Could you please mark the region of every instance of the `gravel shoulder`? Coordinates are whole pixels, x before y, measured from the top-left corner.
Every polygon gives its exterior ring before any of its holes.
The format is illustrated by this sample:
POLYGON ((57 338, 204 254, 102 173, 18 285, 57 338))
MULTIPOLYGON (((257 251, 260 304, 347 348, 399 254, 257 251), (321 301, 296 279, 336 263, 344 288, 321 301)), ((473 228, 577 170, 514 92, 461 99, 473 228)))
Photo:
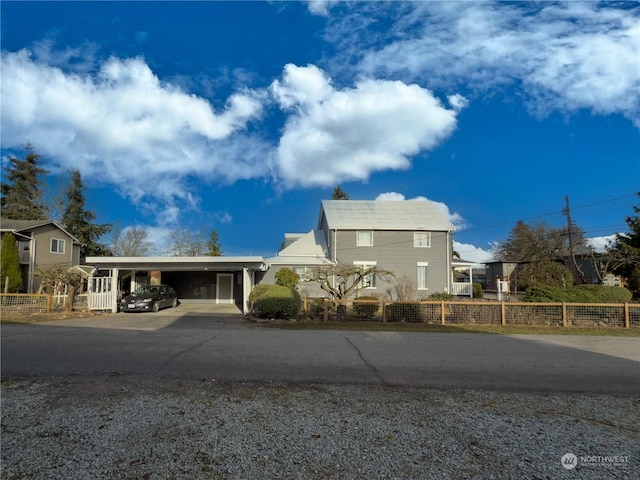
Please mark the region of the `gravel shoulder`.
POLYGON ((541 394, 337 384, 221 383, 210 380, 187 380, 118 375, 38 377, 3 378, 1 394, 2 420, 2 478, 11 479, 292 479, 559 478, 576 479, 636 478, 640 467, 640 397, 578 394, 541 394), (560 457, 569 452, 579 457, 576 469, 563 468, 560 457), (618 456, 618 462, 595 461, 594 456, 618 456))

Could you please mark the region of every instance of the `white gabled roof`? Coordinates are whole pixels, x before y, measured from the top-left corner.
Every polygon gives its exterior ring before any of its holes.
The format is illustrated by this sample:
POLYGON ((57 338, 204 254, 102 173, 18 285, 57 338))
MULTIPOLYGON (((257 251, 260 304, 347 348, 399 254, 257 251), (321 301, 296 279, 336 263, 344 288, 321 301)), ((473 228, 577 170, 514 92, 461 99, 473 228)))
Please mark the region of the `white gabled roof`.
POLYGON ((319 230, 313 230, 305 234, 285 234, 285 239, 291 239, 298 237, 290 244, 278 252, 277 256, 267 259, 269 263, 278 264, 309 265, 322 265, 331 262, 327 257, 328 250, 323 232, 319 230))
MULTIPOLYGON (((278 253, 278 256, 326 256, 327 252, 327 245, 322 231, 318 230, 313 230, 307 233, 299 235, 299 238, 294 241, 284 248, 278 253)), ((285 234, 286 238, 289 234, 285 234)))
POLYGON ((320 222, 321 224, 323 212, 329 229, 338 229, 405 230, 455 231, 455 227, 438 209, 433 202, 426 200, 392 201, 365 201, 343 200, 324 200, 321 207, 320 222))

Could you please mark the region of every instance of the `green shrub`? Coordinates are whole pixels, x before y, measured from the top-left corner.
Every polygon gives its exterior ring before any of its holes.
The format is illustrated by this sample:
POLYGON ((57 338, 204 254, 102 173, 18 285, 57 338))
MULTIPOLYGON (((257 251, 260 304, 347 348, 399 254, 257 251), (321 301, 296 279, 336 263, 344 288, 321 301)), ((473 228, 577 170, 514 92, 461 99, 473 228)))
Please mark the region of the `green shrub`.
POLYGON ((421 312, 421 305, 417 303, 393 303, 386 306, 386 320, 389 322, 422 322, 423 320, 421 312))
POLYGON ((253 304, 254 313, 259 317, 264 318, 289 318, 294 317, 299 313, 302 306, 302 301, 298 292, 293 288, 277 285, 269 285, 265 292, 261 294, 253 304))
POLYGON ((370 317, 374 316, 379 309, 380 305, 378 297, 366 296, 362 296, 355 299, 361 301, 367 301, 366 303, 362 303, 356 302, 353 303, 353 309, 356 315, 363 317, 370 317))
POLYGON ((300 276, 291 268, 286 267, 282 268, 275 273, 276 285, 278 285, 293 288, 300 282, 300 276))
POLYGON ((259 298, 273 286, 272 284, 259 284, 253 288, 249 296, 249 299, 250 303, 254 304, 257 300, 259 298))
POLYGON ((473 298, 477 298, 482 299, 483 297, 483 289, 481 284, 479 283, 473 283, 472 288, 473 286, 473 298))
POLYGON ((599 285, 581 285, 567 288, 544 286, 535 286, 527 289, 524 301, 533 302, 558 302, 581 303, 625 303, 631 301, 632 293, 624 288, 611 286, 599 285))
POLYGON ((456 300, 457 296, 456 295, 444 292, 437 292, 430 295, 427 300, 432 301, 447 301, 456 300))

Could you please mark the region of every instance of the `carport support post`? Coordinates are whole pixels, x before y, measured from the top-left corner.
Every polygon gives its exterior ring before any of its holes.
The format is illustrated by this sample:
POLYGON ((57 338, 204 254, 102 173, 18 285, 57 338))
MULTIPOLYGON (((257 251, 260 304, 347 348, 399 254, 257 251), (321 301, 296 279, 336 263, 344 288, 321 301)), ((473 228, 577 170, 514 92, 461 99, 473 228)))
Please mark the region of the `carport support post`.
POLYGON ((255 279, 255 272, 252 271, 250 272, 247 267, 243 266, 242 271, 242 289, 243 293, 242 304, 243 314, 247 314, 250 312, 249 297, 250 293, 253 288, 255 279))
POLYGON ((119 272, 118 268, 112 268, 111 271, 111 300, 112 310, 111 308, 112 313, 117 313, 118 309, 118 299, 119 287, 118 280, 119 272))

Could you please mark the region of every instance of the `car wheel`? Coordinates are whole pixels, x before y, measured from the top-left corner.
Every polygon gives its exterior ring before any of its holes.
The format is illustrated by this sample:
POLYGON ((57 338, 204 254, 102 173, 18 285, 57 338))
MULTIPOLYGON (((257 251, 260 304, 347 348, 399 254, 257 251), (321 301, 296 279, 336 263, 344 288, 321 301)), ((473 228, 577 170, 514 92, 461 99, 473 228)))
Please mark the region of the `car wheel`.
POLYGON ((177 298, 174 298, 172 304, 172 308, 176 308, 178 304, 178 302, 177 298))
POLYGON ((152 309, 153 312, 158 312, 160 309, 160 305, 159 301, 155 301, 153 304, 152 309))

